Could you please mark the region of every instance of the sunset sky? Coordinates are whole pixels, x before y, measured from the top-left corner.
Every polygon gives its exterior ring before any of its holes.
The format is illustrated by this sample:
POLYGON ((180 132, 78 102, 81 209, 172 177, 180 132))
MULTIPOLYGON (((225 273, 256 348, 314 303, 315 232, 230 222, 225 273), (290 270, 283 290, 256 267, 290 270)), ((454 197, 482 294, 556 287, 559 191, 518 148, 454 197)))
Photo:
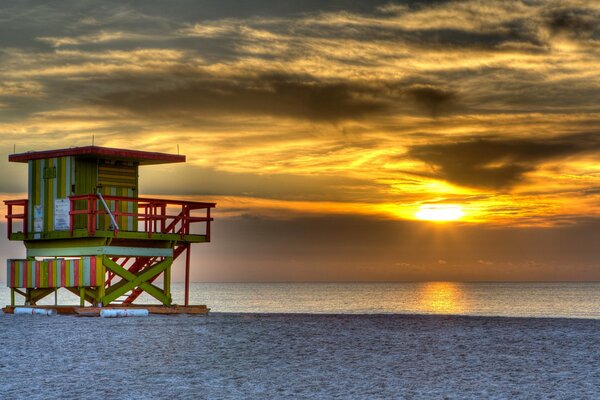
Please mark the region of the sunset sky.
MULTIPOLYGON (((94 135, 95 145, 174 153, 186 154, 187 164, 141 168, 141 194, 218 202, 212 243, 193 247, 195 281, 430 280, 600 280, 600 3, 596 1, 265 1, 73 1, 4 1, 0 7, 0 198, 25 198, 27 167, 7 161, 15 145, 17 152, 90 145, 94 135), (442 223, 420 219, 430 210, 455 213, 456 220, 442 223)), ((24 256, 21 242, 8 243, 2 232, 0 279, 4 279, 4 258, 24 256)))

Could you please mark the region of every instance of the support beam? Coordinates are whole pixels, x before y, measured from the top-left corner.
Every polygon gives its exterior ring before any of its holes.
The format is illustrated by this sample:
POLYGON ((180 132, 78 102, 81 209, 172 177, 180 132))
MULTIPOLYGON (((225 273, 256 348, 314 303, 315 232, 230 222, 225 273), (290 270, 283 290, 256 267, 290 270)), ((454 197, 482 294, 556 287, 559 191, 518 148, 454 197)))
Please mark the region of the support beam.
POLYGON ((98 293, 98 288, 94 289, 90 288, 84 288, 85 295, 85 299, 91 303, 96 306, 99 300, 98 293))
POLYGON ((162 261, 135 274, 129 271, 107 257, 103 257, 103 262, 106 268, 123 278, 120 282, 106 289, 106 293, 102 300, 103 305, 108 305, 108 304, 129 291, 139 287, 160 301, 165 305, 170 305, 169 300, 160 289, 148 282, 151 279, 166 270, 172 263, 172 257, 167 257, 162 261))
POLYGON ((27 257, 53 257, 76 256, 99 255, 124 256, 146 256, 144 257, 156 256, 173 257, 173 252, 172 248, 149 248, 145 247, 141 248, 134 247, 112 246, 93 246, 89 247, 57 248, 35 248, 27 249, 27 257))
POLYGON ((146 292, 154 297, 160 301, 165 305, 170 305, 170 298, 166 296, 164 292, 159 288, 156 286, 149 283, 144 284, 140 286, 146 292))
POLYGON ((31 305, 35 305, 38 301, 51 294, 54 292, 54 288, 31 288, 33 289, 28 289, 29 299, 29 301, 31 305))
POLYGON ((13 288, 11 288, 11 306, 15 307, 15 289, 13 288))
MULTIPOLYGON (((89 291, 84 288, 84 299, 91 304, 93 304, 95 300, 95 298, 91 296, 87 295, 89 291)), ((81 293, 79 288, 67 287, 68 288, 64 288, 69 291, 75 295, 79 297, 81 296, 81 293)))
POLYGON ((97 265, 97 268, 101 268, 101 273, 102 281, 98 283, 98 304, 101 308, 103 306, 102 299, 103 299, 105 295, 106 275, 106 268, 103 263, 102 265, 97 265))
POLYGON ((165 295, 169 300, 170 303, 171 301, 171 288, 170 290, 171 282, 171 267, 173 266, 169 266, 164 272, 163 279, 163 291, 165 295))

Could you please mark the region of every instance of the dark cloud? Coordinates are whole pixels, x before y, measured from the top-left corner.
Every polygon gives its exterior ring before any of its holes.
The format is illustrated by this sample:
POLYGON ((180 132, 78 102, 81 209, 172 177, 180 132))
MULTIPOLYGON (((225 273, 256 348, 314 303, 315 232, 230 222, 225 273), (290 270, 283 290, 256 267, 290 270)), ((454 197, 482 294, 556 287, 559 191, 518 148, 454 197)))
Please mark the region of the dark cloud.
POLYGON ((430 112, 433 118, 437 117, 443 111, 449 109, 457 98, 456 92, 440 89, 430 86, 415 86, 406 90, 406 93, 414 100, 416 104, 424 109, 428 112, 430 112))
MULTIPOLYGON (((262 174, 225 172, 207 168, 186 165, 179 167, 171 173, 156 174, 156 168, 148 167, 140 169, 140 187, 144 193, 178 195, 183 194, 240 196, 273 199, 312 201, 367 202, 375 202, 380 198, 388 186, 371 181, 339 176, 286 174, 280 173, 262 174), (171 177, 178 176, 177 180, 171 177)), ((159 167, 163 172, 165 167, 159 167)))
MULTIPOLYGON (((330 82, 308 75, 277 73, 222 78, 205 73, 177 67, 162 74, 147 76, 112 76, 108 78, 95 80, 96 87, 104 87, 107 92, 99 95, 93 102, 104 107, 121 110, 157 119, 186 117, 194 119, 219 115, 245 115, 283 117, 301 119, 317 122, 335 122, 345 120, 359 120, 373 116, 424 113, 434 118, 457 110, 460 105, 458 92, 433 84, 425 83, 421 80, 386 81, 373 80, 369 82, 346 80, 330 82), (124 88, 116 91, 109 90, 116 87, 124 88), (173 78, 180 82, 174 85, 173 78)), ((73 90, 87 90, 94 80, 85 87, 73 90)))
POLYGON ((600 35, 600 13, 592 9, 580 8, 562 8, 560 9, 553 9, 546 13, 546 25, 553 34, 565 34, 582 39, 600 35))
POLYGON ((376 98, 372 88, 356 83, 331 83, 301 78, 297 76, 272 74, 255 77, 221 80, 198 80, 189 82, 177 87, 154 90, 128 90, 109 93, 102 96, 97 102, 107 107, 123 109, 136 113, 147 115, 176 115, 184 113, 213 114, 218 113, 282 116, 319 121, 334 121, 346 119, 359 119, 367 115, 382 112, 388 107, 385 101, 376 98))
POLYGON ((436 47, 463 48, 486 49, 494 50, 502 48, 503 44, 516 42, 527 43, 533 46, 538 46, 541 44, 537 36, 527 29, 521 29, 522 27, 516 21, 514 26, 509 24, 501 28, 496 32, 477 32, 455 29, 433 29, 398 32, 397 35, 406 39, 412 43, 424 47, 436 47))
POLYGON ((536 169, 539 163, 555 159, 564 158, 586 152, 595 152, 600 151, 600 139, 594 134, 581 134, 543 140, 527 139, 505 139, 497 138, 448 143, 417 145, 409 149, 408 156, 422 161, 431 166, 435 176, 460 185, 478 187, 500 189, 509 188, 523 180, 525 174, 536 169))

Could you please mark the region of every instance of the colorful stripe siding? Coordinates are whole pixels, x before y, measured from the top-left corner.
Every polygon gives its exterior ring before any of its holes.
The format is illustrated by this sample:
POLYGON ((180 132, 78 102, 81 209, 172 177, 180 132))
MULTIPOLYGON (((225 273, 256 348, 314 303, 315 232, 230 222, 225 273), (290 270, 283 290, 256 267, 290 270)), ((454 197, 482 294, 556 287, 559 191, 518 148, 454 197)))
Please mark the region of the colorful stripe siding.
POLYGON ((38 227, 38 232, 46 232, 54 230, 54 208, 56 199, 63 199, 68 198, 71 194, 73 167, 73 161, 71 157, 62 157, 49 159, 29 160, 29 180, 28 191, 29 195, 28 214, 29 216, 28 227, 29 232, 34 232, 34 220, 36 216, 34 212, 34 207, 39 206, 38 216, 43 219, 38 227))
MULTIPOLYGON (((71 157, 60 157, 44 159, 29 160, 29 176, 28 231, 38 235, 34 238, 41 238, 43 233, 59 230, 66 230, 64 226, 55 224, 55 207, 59 199, 66 199, 73 194, 96 194, 98 189, 104 196, 138 197, 138 164, 131 162, 117 162, 109 160, 82 159, 71 157)), ((127 231, 137 231, 138 221, 136 216, 119 215, 117 220, 120 230, 127 231)), ((137 204, 132 202, 119 202, 118 208, 114 201, 107 201, 109 208, 120 213, 131 214, 137 212, 137 204)), ((99 215, 97 219, 97 230, 109 230, 111 222, 107 215, 99 215)), ((75 228, 87 228, 87 217, 79 214, 75 219, 75 228)), ((77 210, 85 209, 88 204, 84 201, 79 201, 74 204, 77 210)), ((100 210, 104 209, 99 201, 96 207, 100 210)), ((60 214, 58 220, 63 221, 60 214)))
POLYGON ((74 259, 52 259, 40 261, 32 260, 7 260, 7 286, 14 288, 43 288, 66 287, 94 287, 99 285, 103 281, 102 270, 102 256, 87 256, 74 259))

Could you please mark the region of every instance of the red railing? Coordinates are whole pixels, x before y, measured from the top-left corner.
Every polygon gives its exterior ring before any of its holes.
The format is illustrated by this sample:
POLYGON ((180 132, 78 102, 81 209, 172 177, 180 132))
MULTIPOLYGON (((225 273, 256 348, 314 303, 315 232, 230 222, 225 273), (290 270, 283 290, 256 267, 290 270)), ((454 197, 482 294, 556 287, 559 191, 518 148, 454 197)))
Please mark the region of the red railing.
POLYGON ((4 216, 7 220, 7 233, 9 240, 11 234, 13 231, 13 220, 22 220, 22 232, 26 238, 27 233, 28 215, 28 199, 23 199, 21 200, 5 200, 4 202, 7 207, 7 215, 4 216), (22 213, 17 214, 13 213, 13 207, 22 207, 22 213))
MULTIPOLYGON (((215 207, 214 203, 195 202, 147 198, 133 198, 107 195, 102 197, 110 208, 110 213, 116 221, 124 217, 131 217, 142 225, 133 227, 133 232, 146 232, 150 238, 153 233, 172 233, 182 236, 192 234, 190 227, 192 223, 206 222, 205 231, 206 240, 210 242, 210 224, 213 219, 210 214, 211 208, 215 207), (133 202, 135 212, 125 212, 122 205, 133 202), (193 215, 193 211, 205 211, 203 216, 193 215)), ((89 236, 94 236, 99 229, 114 231, 114 235, 118 236, 119 229, 124 231, 123 227, 114 226, 107 228, 98 225, 98 216, 104 216, 109 215, 98 195, 84 195, 70 196, 70 232, 72 236, 76 228, 86 229, 89 236), (81 216, 82 220, 78 220, 76 216, 81 216)), ((27 239, 28 209, 28 199, 21 200, 7 200, 3 202, 7 205, 7 229, 9 240, 13 230, 14 222, 22 221, 22 232, 27 239), (14 207, 22 207, 22 213, 16 213, 14 207)))
MULTIPOLYGON (((190 225, 197 222, 206 222, 205 234, 207 241, 210 241, 210 223, 213 219, 210 214, 210 209, 215 207, 215 203, 196 202, 147 198, 135 198, 105 195, 101 196, 110 208, 110 213, 116 221, 123 217, 132 217, 137 219, 138 223, 143 223, 141 232, 146 232, 150 238, 153 233, 175 233, 182 236, 191 234, 190 225), (128 203, 137 204, 137 212, 130 212, 122 211, 122 205, 128 203), (192 215, 192 211, 205 210, 205 216, 192 215), (170 213, 174 208, 176 213, 170 213)), ((77 215, 86 215, 86 227, 89 235, 93 236, 98 228, 98 222, 96 216, 109 214, 102 203, 99 195, 79 195, 70 197, 70 229, 72 234, 75 228, 77 215), (83 208, 80 202, 85 202, 83 208)), ((112 229, 116 237, 119 230, 124 230, 113 225, 112 229)))

